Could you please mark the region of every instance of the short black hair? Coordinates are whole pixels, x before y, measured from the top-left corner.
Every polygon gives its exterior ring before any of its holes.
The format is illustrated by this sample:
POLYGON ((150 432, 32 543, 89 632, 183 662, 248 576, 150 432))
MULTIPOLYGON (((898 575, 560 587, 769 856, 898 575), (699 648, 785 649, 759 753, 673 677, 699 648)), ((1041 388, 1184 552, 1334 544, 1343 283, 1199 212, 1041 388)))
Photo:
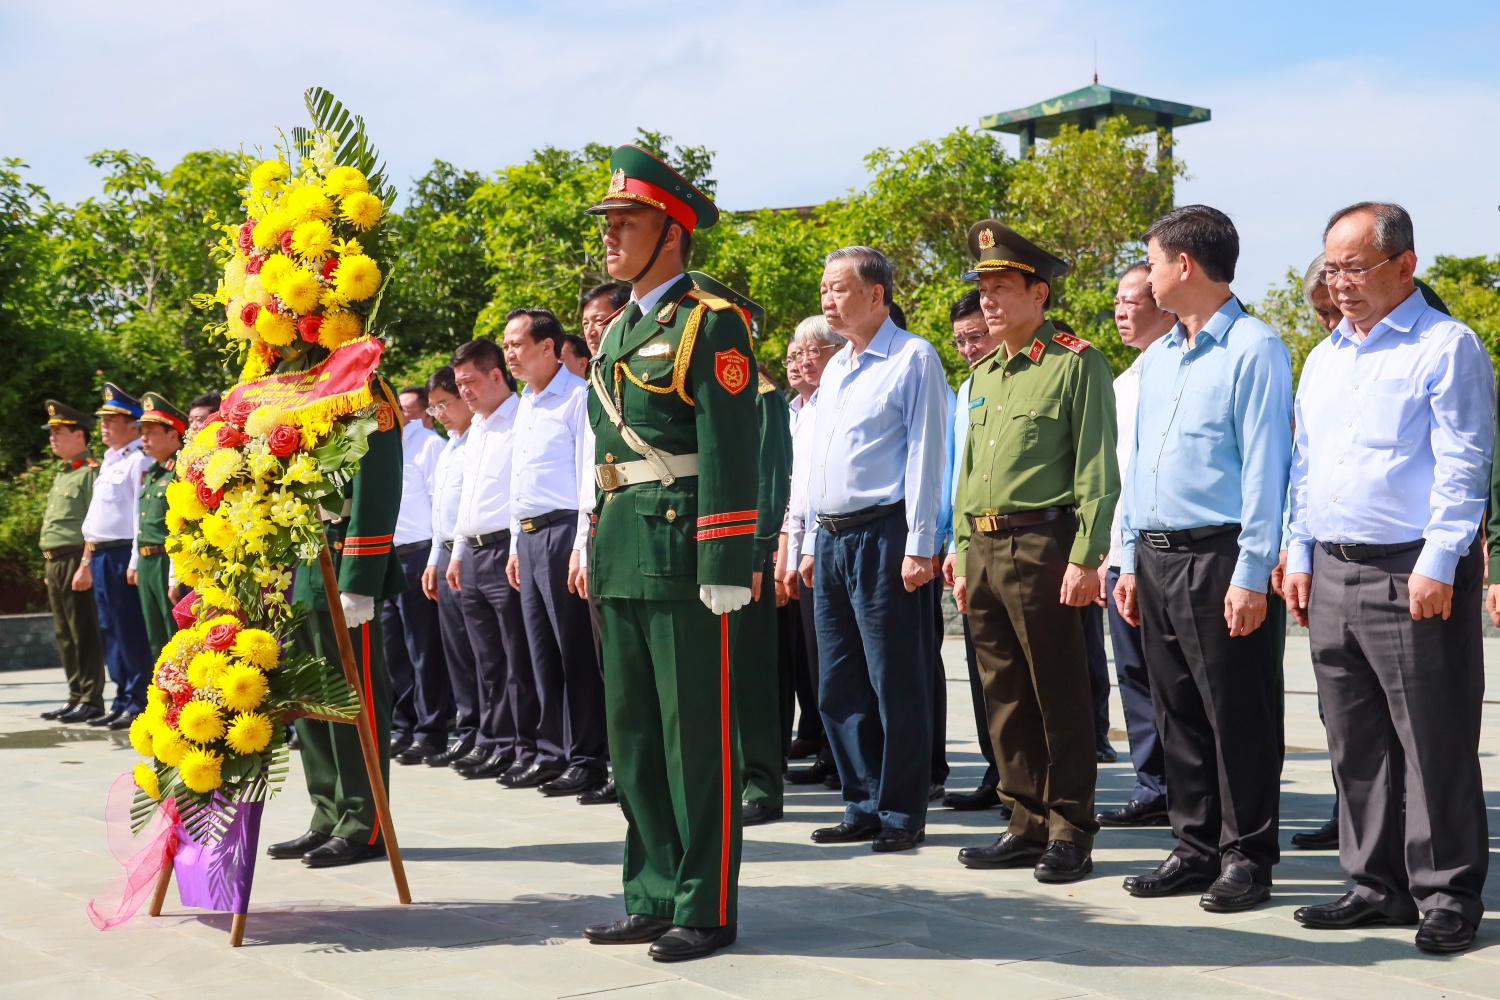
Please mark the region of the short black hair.
POLYGON ((1370 212, 1375 218, 1374 250, 1389 258, 1414 249, 1414 229, 1412 220, 1408 212, 1399 204, 1368 201, 1364 201, 1342 208, 1331 215, 1325 227, 1323 235, 1326 240, 1329 231, 1342 219, 1357 212, 1370 212))
POLYGON ((458 392, 452 366, 445 365, 438 368, 427 379, 426 389, 429 394, 432 390, 440 389, 456 397, 458 392))
POLYGON ((577 334, 566 334, 564 338, 564 344, 574 352, 579 357, 585 360, 590 359, 590 352, 588 348, 587 343, 583 337, 577 334))
POLYGON ((1127 277, 1136 272, 1145 272, 1149 273, 1150 267, 1149 262, 1142 260, 1137 260, 1125 268, 1119 275, 1117 281, 1117 285, 1122 282, 1127 277))
POLYGON ((892 322, 897 328, 906 330, 906 316, 903 309, 896 302, 888 302, 887 305, 892 322))
POLYGON ((619 282, 605 282, 589 289, 582 294, 579 306, 580 312, 593 301, 601 297, 607 297, 612 313, 623 307, 629 300, 631 293, 629 286, 619 282))
POLYGON ((222 403, 222 397, 220 393, 215 391, 210 391, 199 395, 193 398, 189 405, 189 410, 200 408, 207 408, 217 411, 220 407, 222 403))
POLYGON ((1143 242, 1157 241, 1163 253, 1172 258, 1184 253, 1195 261, 1211 281, 1226 283, 1233 281, 1239 252, 1239 237, 1233 222, 1223 212, 1208 206, 1195 204, 1178 208, 1158 218, 1141 237, 1143 242))
POLYGON ((414 384, 403 387, 398 390, 398 396, 410 393, 417 395, 424 410, 428 405, 429 401, 427 388, 423 385, 414 384))
POLYGON ((551 341, 555 357, 560 357, 562 341, 566 335, 558 319, 551 310, 544 308, 516 308, 509 311, 504 318, 507 324, 515 318, 524 317, 530 319, 529 334, 535 343, 545 339, 551 341))
POLYGON ((950 325, 956 323, 960 320, 981 312, 980 296, 977 288, 971 288, 949 308, 950 325))
POLYGON ((1072 326, 1064 320, 1056 319, 1051 321, 1054 328, 1057 332, 1063 333, 1076 336, 1076 332, 1072 326))
POLYGON ((451 363, 454 368, 463 364, 471 364, 478 372, 487 373, 498 368, 510 389, 515 392, 517 385, 516 380, 504 362, 503 351, 494 340, 486 338, 477 338, 459 346, 452 355, 451 363))

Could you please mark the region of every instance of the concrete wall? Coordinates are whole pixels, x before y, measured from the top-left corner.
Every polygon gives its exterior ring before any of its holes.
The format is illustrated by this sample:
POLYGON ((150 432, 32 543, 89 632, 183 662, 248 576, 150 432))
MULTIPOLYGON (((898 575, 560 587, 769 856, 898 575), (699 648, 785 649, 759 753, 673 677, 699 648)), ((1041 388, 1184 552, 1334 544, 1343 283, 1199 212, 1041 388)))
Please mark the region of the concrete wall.
POLYGON ((55 643, 51 613, 0 615, 0 671, 59 668, 60 662, 55 643))

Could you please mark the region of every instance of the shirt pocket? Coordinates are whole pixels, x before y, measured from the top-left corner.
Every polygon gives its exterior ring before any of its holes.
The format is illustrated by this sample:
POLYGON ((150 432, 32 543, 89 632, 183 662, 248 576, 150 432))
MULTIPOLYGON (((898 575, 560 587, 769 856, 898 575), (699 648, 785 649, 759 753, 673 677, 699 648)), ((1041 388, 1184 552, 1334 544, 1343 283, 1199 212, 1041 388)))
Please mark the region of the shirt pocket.
POLYGON ((1187 385, 1182 392, 1179 407, 1179 429, 1185 435, 1218 439, 1224 437, 1226 430, 1232 423, 1233 387, 1226 384, 1187 385))
POLYGON ((669 422, 669 413, 660 405, 661 397, 674 394, 671 389, 674 360, 672 356, 645 358, 636 356, 623 363, 624 367, 620 372, 620 391, 624 404, 623 415, 627 424, 661 424, 669 422))
POLYGON ((1376 379, 1367 385, 1360 410, 1358 439, 1372 446, 1389 447, 1401 445, 1420 436, 1425 437, 1428 429, 1415 427, 1423 401, 1418 397, 1417 380, 1411 378, 1376 379))
POLYGON ((1062 403, 1061 399, 1037 397, 1014 399, 1008 405, 1010 409, 1009 431, 1003 444, 1003 453, 1012 456, 1024 455, 1038 449, 1053 449, 1059 444, 1063 434, 1062 403))
POLYGON ((696 565, 695 533, 696 515, 696 497, 687 493, 660 488, 645 487, 634 491, 634 508, 640 520, 638 534, 640 571, 646 577, 671 577, 694 572, 696 565))

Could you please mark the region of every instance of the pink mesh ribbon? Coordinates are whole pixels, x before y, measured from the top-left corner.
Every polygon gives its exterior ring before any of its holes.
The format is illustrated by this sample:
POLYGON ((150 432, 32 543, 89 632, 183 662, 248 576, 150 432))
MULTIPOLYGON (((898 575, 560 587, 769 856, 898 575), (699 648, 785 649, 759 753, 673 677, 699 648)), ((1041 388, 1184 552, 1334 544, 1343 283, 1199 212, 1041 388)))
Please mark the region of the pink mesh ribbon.
POLYGON ((114 781, 108 796, 105 814, 109 850, 122 866, 122 873, 113 880, 110 888, 88 904, 87 912, 94 925, 101 930, 110 929, 129 920, 151 894, 162 872, 172 861, 178 845, 178 815, 174 800, 163 801, 139 834, 131 834, 131 806, 136 788, 132 774, 127 772, 114 781))
POLYGON ((193 605, 197 598, 196 592, 190 589, 173 608, 171 613, 179 629, 189 629, 195 624, 195 616, 192 609, 193 605))

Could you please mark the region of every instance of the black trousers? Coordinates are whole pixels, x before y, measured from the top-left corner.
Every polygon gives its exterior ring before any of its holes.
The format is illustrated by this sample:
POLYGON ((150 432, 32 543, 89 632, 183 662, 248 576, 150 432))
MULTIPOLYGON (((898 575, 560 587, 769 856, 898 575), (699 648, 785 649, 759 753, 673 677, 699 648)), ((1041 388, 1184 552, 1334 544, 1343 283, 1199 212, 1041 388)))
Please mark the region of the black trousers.
POLYGON ((1340 860, 1360 896, 1390 917, 1407 920, 1435 908, 1455 911, 1475 925, 1481 920, 1489 856, 1489 837, 1479 755, 1484 684, 1481 609, 1483 591, 1481 540, 1461 559, 1455 572, 1452 615, 1415 621, 1410 617, 1408 579, 1421 549, 1354 563, 1315 548, 1309 615, 1313 663, 1323 704, 1335 777, 1340 794, 1340 860))
POLYGON ((799 722, 798 735, 821 740, 817 760, 832 765, 832 758, 821 714, 817 707, 819 694, 819 652, 816 625, 815 590, 803 583, 799 573, 797 585, 799 594, 798 609, 807 668, 806 685, 811 699, 812 711, 808 711, 808 702, 802 702, 802 712, 799 722))
POLYGON ((1162 742, 1169 789, 1169 814, 1178 843, 1174 853, 1194 868, 1218 871, 1232 862, 1248 866, 1259 883, 1269 885, 1279 856, 1279 787, 1283 758, 1283 672, 1274 632, 1285 628, 1284 604, 1270 595, 1266 623, 1247 636, 1231 637, 1224 616, 1224 599, 1239 553, 1238 530, 1230 530, 1175 549, 1154 549, 1142 539, 1136 548, 1138 597, 1144 649, 1162 742))
POLYGON ((529 648, 538 708, 535 761, 550 767, 582 766, 602 770, 607 766, 607 743, 602 674, 594 648, 588 603, 568 591, 567 574, 576 532, 576 513, 516 538, 521 588, 519 595, 529 648))
POLYGON ((421 590, 421 580, 431 549, 431 541, 399 556, 409 589, 382 604, 382 627, 392 706, 391 733, 393 740, 409 740, 440 749, 446 747, 454 707, 437 606, 421 590))
POLYGON ((944 784, 950 772, 946 758, 947 728, 947 705, 946 676, 942 655, 944 639, 944 624, 942 606, 943 582, 939 575, 918 590, 928 596, 932 604, 930 621, 932 630, 933 660, 931 783, 938 785, 944 784))
POLYGON ((504 573, 510 546, 509 540, 477 550, 470 549, 461 567, 461 596, 463 611, 475 655, 479 714, 479 735, 476 746, 513 753, 518 761, 527 762, 534 760, 539 709, 519 593, 511 587, 504 573))
POLYGON ((968 615, 962 615, 964 644, 972 705, 975 721, 977 740, 982 755, 987 766, 979 785, 999 789, 999 774, 996 762, 993 742, 989 736, 989 712, 985 704, 984 686, 979 672, 968 615))
POLYGON ((1165 806, 1167 789, 1163 748, 1157 731, 1156 714, 1142 644, 1141 629, 1126 622, 1121 616, 1113 599, 1113 591, 1120 575, 1117 567, 1110 567, 1107 578, 1108 614, 1118 685, 1125 719, 1131 758, 1137 777, 1130 799, 1148 804, 1165 806))
POLYGON ((1104 639, 1104 608, 1092 603, 1081 609, 1086 658, 1091 689, 1096 751, 1101 751, 1109 745, 1109 715, 1108 708, 1110 689, 1108 670, 1108 657, 1104 639))
MULTIPOLYGON (((790 599, 787 604, 776 609, 778 694, 778 699, 783 757, 787 756, 796 721, 797 701, 797 675, 805 670, 800 658, 803 649, 798 603, 790 599)), ((774 581, 767 581, 762 587, 773 585, 774 581)))
POLYGON ((475 655, 463 609, 461 593, 450 589, 445 581, 447 567, 451 559, 451 543, 444 543, 437 564, 437 607, 441 637, 455 711, 455 737, 461 743, 473 744, 478 739, 480 714, 479 685, 475 655))

